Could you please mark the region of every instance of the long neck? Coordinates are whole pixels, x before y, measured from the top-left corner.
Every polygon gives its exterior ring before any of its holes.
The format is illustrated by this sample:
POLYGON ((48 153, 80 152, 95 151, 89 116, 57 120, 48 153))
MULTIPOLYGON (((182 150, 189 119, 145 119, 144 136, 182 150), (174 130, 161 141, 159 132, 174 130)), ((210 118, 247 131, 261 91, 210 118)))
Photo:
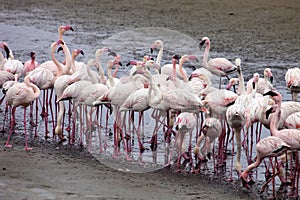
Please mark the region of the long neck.
POLYGON ((33 96, 31 96, 35 99, 36 99, 38 98, 40 94, 40 90, 35 84, 31 83, 30 84, 29 77, 25 77, 24 80, 24 82, 27 86, 32 88, 33 90, 33 96))
POLYGON ((239 66, 238 75, 239 82, 238 89, 238 94, 246 94, 245 86, 244 81, 244 79, 241 68, 239 66))
POLYGON ((64 44, 63 46, 62 44, 63 51, 65 55, 66 64, 64 65, 66 66, 64 70, 62 70, 62 74, 70 74, 70 70, 72 65, 72 60, 70 51, 66 44, 64 44))
POLYGON ((90 81, 93 83, 97 83, 98 81, 93 75, 90 68, 91 66, 89 63, 86 68, 87 73, 90 78, 90 81))
POLYGON ((270 127, 271 135, 276 136, 278 132, 278 130, 277 125, 280 117, 281 103, 282 102, 278 102, 276 110, 273 116, 272 117, 270 124, 270 127))
POLYGON ((101 81, 99 82, 105 82, 104 70, 103 69, 101 65, 100 58, 100 56, 103 54, 97 54, 95 57, 96 65, 98 68, 100 79, 101 81))
POLYGON ((177 77, 177 73, 176 68, 177 60, 175 59, 172 60, 173 68, 172 67, 173 70, 172 71, 174 79, 178 78, 177 77))
POLYGON ((210 43, 209 41, 206 45, 206 46, 203 57, 203 62, 202 63, 203 67, 207 68, 208 59, 210 47, 210 43))
POLYGON ((163 45, 164 44, 162 44, 158 53, 156 61, 156 64, 160 65, 161 63, 163 52, 163 47, 164 49, 163 45))
POLYGON ((183 69, 183 63, 187 60, 183 59, 180 59, 179 64, 179 71, 184 81, 184 82, 188 82, 188 78, 186 74, 183 69))
POLYGON ((61 65, 55 57, 55 53, 56 45, 52 45, 51 50, 51 54, 52 60, 56 66, 58 70, 56 77, 61 76, 62 74, 62 69, 61 65))
POLYGON ((115 85, 114 79, 113 78, 111 74, 111 67, 108 67, 107 70, 107 76, 109 80, 111 87, 114 87, 115 85))

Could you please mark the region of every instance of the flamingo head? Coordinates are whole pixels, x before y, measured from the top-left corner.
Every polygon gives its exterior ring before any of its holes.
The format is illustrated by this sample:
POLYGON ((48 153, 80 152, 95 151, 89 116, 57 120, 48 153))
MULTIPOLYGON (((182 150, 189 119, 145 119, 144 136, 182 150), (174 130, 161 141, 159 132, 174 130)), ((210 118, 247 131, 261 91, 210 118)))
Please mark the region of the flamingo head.
POLYGON ((161 40, 157 40, 151 45, 150 50, 150 52, 153 53, 154 49, 157 49, 162 47, 163 46, 163 42, 161 40))
POLYGON ((154 60, 153 61, 155 60, 150 56, 146 55, 143 57, 143 62, 145 63, 150 60, 154 60))
POLYGON ((160 65, 154 62, 156 61, 153 60, 149 60, 145 63, 145 67, 149 68, 153 68, 159 70, 160 70, 160 65))
POLYGON ((6 58, 9 59, 9 57, 10 51, 6 42, 1 42, 0 44, 0 48, 4 49, 4 50, 6 53, 6 58))
POLYGON ((226 87, 227 90, 231 90, 230 89, 233 85, 237 85, 239 81, 239 79, 237 78, 231 78, 229 82, 226 87))
POLYGON ((61 26, 58 28, 58 32, 61 34, 63 34, 67 31, 69 30, 74 31, 74 29, 69 25, 64 25, 66 26, 61 26))
POLYGON ((36 53, 33 51, 29 53, 31 54, 30 55, 31 59, 33 59, 34 61, 36 53))
POLYGON ((199 62, 198 58, 196 56, 192 55, 184 55, 180 58, 184 60, 182 61, 188 61, 193 60, 197 62, 199 62))
POLYGON ((269 95, 273 99, 276 104, 277 104, 282 101, 282 96, 278 91, 274 90, 271 90, 263 94, 263 96, 269 95))
POLYGON ((205 44, 207 46, 211 45, 210 44, 210 39, 207 37, 203 37, 199 44, 199 48, 201 49, 201 47, 205 44))
POLYGON ((272 82, 273 84, 273 75, 270 68, 265 68, 264 73, 264 77, 269 78, 271 84, 272 82))
POLYGON ((74 49, 72 52, 72 54, 76 55, 76 56, 80 54, 84 55, 84 54, 83 50, 79 49, 74 49))

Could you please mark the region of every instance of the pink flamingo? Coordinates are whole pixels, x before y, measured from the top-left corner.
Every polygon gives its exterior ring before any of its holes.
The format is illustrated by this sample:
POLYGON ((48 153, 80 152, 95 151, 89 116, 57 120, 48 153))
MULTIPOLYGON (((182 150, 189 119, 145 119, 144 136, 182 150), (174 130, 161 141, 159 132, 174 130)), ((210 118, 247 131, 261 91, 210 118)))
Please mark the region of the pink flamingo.
POLYGON ((5 147, 13 147, 11 146, 13 145, 9 144, 11 135, 13 131, 13 127, 15 123, 15 112, 17 107, 22 106, 24 107, 24 126, 25 146, 25 150, 29 150, 32 148, 29 148, 27 143, 26 122, 26 107, 31 104, 34 100, 38 98, 40 94, 40 89, 35 85, 31 83, 30 84, 30 80, 28 76, 26 76, 23 83, 17 83, 10 88, 7 92, 6 95, 6 99, 7 105, 13 106, 12 107, 12 116, 10 126, 10 132, 8 136, 8 138, 6 142, 5 147))
MULTIPOLYGON (((299 149, 300 151, 300 130, 296 129, 284 129, 278 130, 278 122, 280 118, 281 112, 282 95, 279 92, 275 91, 270 91, 264 94, 265 95, 270 95, 277 105, 274 115, 273 115, 271 120, 270 129, 271 135, 275 136, 280 138, 290 146, 292 150, 295 150, 297 154, 298 154, 299 149)), ((293 187, 295 196, 298 197, 299 178, 300 168, 299 160, 298 155, 297 155, 296 156, 296 165, 295 170, 296 168, 295 176, 297 177, 296 180, 297 180, 296 187, 294 184, 293 187)))
MULTIPOLYGON (((240 176, 241 180, 242 178, 243 186, 249 189, 250 185, 253 184, 253 180, 249 180, 248 178, 249 174, 254 168, 258 167, 264 158, 269 157, 269 158, 273 157, 277 157, 281 155, 286 152, 286 151, 291 149, 291 146, 289 145, 280 138, 275 136, 269 136, 260 140, 256 145, 256 158, 255 162, 251 164, 240 174, 240 176)), ((274 188, 275 184, 273 180, 273 182, 273 198, 275 190, 274 188)), ((273 169, 274 171, 274 166, 273 169)))
MULTIPOLYGON (((55 76, 48 68, 44 67, 43 66, 42 68, 43 64, 36 68, 28 74, 28 75, 33 83, 38 86, 41 90, 46 90, 47 92, 43 92, 43 97, 42 116, 44 120, 45 118, 45 127, 46 131, 45 136, 47 139, 48 135, 48 104, 50 103, 51 108, 52 108, 52 102, 48 100, 48 94, 48 89, 51 89, 50 100, 52 99, 52 91, 54 84, 54 83, 57 78, 58 77, 62 75, 62 64, 57 61, 54 54, 55 51, 57 46, 61 44, 63 45, 64 44, 62 40, 58 40, 58 41, 52 43, 51 46, 51 52, 52 60, 55 65, 57 69, 57 72, 55 76)), ((53 121, 54 124, 54 118, 52 121, 53 121)), ((52 109, 51 109, 51 113, 52 113, 52 109)))
POLYGON ((23 70, 25 75, 26 75, 31 71, 35 69, 35 68, 39 66, 39 64, 36 60, 36 54, 34 51, 30 52, 30 57, 32 58, 24 63, 24 68, 23 70))
POLYGON ((225 58, 217 58, 211 59, 208 61, 209 52, 210 48, 210 39, 207 37, 203 37, 199 45, 200 49, 205 43, 206 46, 203 57, 203 67, 210 71, 211 73, 220 77, 219 89, 221 86, 221 78, 225 76, 225 78, 226 76, 229 80, 228 75, 233 73, 236 72, 236 66, 231 63, 230 61, 225 58))

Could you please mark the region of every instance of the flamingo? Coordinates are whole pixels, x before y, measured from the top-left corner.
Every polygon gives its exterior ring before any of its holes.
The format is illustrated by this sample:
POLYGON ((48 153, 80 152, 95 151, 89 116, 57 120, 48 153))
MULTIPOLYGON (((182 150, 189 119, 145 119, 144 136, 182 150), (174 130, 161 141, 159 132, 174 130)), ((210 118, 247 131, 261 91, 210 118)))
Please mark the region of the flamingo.
MULTIPOLYGON (((272 83, 273 81, 273 75, 270 68, 265 68, 264 71, 264 78, 259 78, 257 85, 256 92, 262 94, 266 93, 265 92, 270 90, 273 89, 272 83)), ((248 81, 246 86, 247 88, 247 93, 250 94, 252 93, 253 89, 253 82, 254 78, 253 78, 248 81)))
POLYGON ((39 66, 39 64, 36 60, 36 54, 34 51, 30 52, 30 57, 32 58, 24 63, 24 68, 23 70, 25 75, 26 75, 31 71, 35 69, 35 68, 39 66))
MULTIPOLYGON (((246 122, 246 110, 251 102, 254 100, 254 95, 256 94, 246 94, 245 86, 244 83, 244 79, 241 68, 241 63, 240 59, 236 59, 236 63, 238 75, 239 83, 238 90, 238 94, 240 94, 235 101, 234 105, 229 106, 226 112, 226 118, 229 125, 234 131, 235 137, 236 135, 237 153, 236 164, 236 169, 238 173, 241 173, 241 165, 240 161, 241 153, 241 130, 243 129, 246 122)), ((255 72, 254 77, 255 77, 253 81, 255 89, 256 87, 257 89, 257 83, 259 79, 259 74, 255 72)), ((256 92, 256 90, 253 91, 256 92)))
MULTIPOLYGON (((48 135, 48 116, 48 104, 50 104, 51 114, 52 112, 52 101, 51 103, 52 95, 52 89, 57 78, 62 75, 62 65, 64 64, 59 63, 56 59, 54 53, 58 45, 64 45, 63 41, 62 40, 58 40, 58 41, 52 43, 51 46, 51 51, 52 61, 54 64, 56 68, 56 74, 54 75, 52 71, 47 68, 47 64, 42 63, 41 65, 30 72, 29 71, 28 75, 33 83, 39 87, 40 89, 45 91, 43 95, 43 96, 42 116, 45 120, 45 124, 46 134, 45 136, 47 139, 48 135), (51 89, 51 93, 48 101, 48 90, 51 89)), ((54 118, 52 120, 53 122, 54 124, 54 118)), ((52 117, 53 118, 53 114, 52 113, 52 117)), ((54 134, 54 129, 53 132, 54 134)))
MULTIPOLYGON (((281 155, 292 148, 292 147, 285 142, 280 137, 272 136, 267 136, 259 141, 256 145, 256 158, 255 162, 251 164, 240 174, 240 178, 242 179, 243 185, 244 187, 249 188, 249 184, 252 184, 253 180, 249 180, 248 178, 249 174, 254 168, 258 167, 264 158, 269 157, 277 157, 281 155)), ((274 193, 274 188, 273 191, 274 193)))
POLYGON ((13 127, 15 123, 15 114, 16 108, 20 106, 24 107, 24 126, 25 146, 25 150, 28 150, 33 149, 28 147, 27 141, 26 124, 26 107, 31 104, 34 100, 38 98, 40 94, 40 90, 37 86, 32 83, 30 83, 30 77, 26 76, 23 83, 17 83, 10 88, 7 92, 6 95, 6 99, 7 105, 13 106, 12 107, 12 116, 10 124, 10 132, 8 136, 8 138, 6 142, 5 147, 13 147, 11 146, 13 145, 9 144, 11 135, 13 131, 13 127))
MULTIPOLYGON (((177 164, 179 167, 182 156, 183 157, 186 159, 190 159, 191 161, 191 154, 190 150, 192 147, 191 148, 192 136, 193 130, 196 128, 197 124, 197 119, 196 114, 188 112, 182 112, 176 117, 175 122, 175 128, 177 131, 174 144, 177 146, 178 152, 177 164), (186 133, 188 133, 190 134, 189 143, 188 152, 186 153, 184 145, 184 141, 186 133)), ((172 159, 169 159, 169 163, 171 160, 172 159)))
POLYGON ((222 130, 222 125, 220 119, 212 117, 208 117, 203 121, 202 128, 203 134, 199 135, 201 136, 197 138, 196 144, 194 150, 194 154, 202 160, 206 156, 210 159, 212 152, 214 166, 214 170, 216 170, 215 165, 214 145, 217 138, 221 136, 222 130), (202 148, 200 150, 200 144, 201 144, 204 139, 205 141, 205 142, 202 148))
POLYGON ((225 76, 225 78, 226 76, 229 80, 228 75, 233 73, 236 72, 237 69, 235 65, 233 65, 230 61, 225 58, 215 58, 211 59, 208 61, 209 52, 210 48, 210 39, 207 37, 203 37, 199 45, 200 50, 201 48, 205 43, 206 46, 203 57, 203 67, 210 71, 213 74, 220 77, 219 89, 221 86, 221 78, 225 76))
POLYGON ((292 94, 292 99, 293 101, 297 101, 298 100, 298 96, 300 83, 300 69, 296 67, 293 68, 289 69, 288 69, 285 75, 285 77, 286 85, 291 92, 292 94))
MULTIPOLYGON (((280 118, 281 112, 282 95, 277 91, 270 91, 264 94, 265 95, 270 95, 277 105, 274 115, 272 117, 270 125, 270 129, 271 135, 275 136, 280 138, 290 146, 292 150, 296 151, 297 152, 297 154, 300 149, 300 130, 296 129, 284 129, 278 130, 277 126, 280 118)), ((295 196, 298 197, 299 177, 300 166, 298 158, 298 155, 296 155, 296 174, 297 184, 295 188, 295 192, 296 192, 295 196)))

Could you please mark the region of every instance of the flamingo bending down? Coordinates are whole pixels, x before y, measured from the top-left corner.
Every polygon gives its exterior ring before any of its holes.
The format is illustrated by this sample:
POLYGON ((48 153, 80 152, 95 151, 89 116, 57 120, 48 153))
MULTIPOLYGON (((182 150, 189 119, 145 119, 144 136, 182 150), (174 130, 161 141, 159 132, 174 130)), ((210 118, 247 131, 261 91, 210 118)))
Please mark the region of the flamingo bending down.
POLYGON ((23 83, 17 83, 10 88, 7 92, 6 95, 6 99, 7 105, 13 106, 12 107, 12 116, 10 124, 10 132, 8 136, 8 138, 6 142, 5 147, 12 147, 11 143, 10 145, 9 143, 11 135, 13 131, 13 127, 15 123, 15 112, 17 107, 22 106, 24 107, 24 125, 25 145, 25 150, 29 150, 32 148, 29 148, 27 143, 26 128, 26 107, 31 104, 34 100, 38 98, 40 94, 40 90, 37 86, 32 83, 30 83, 30 80, 28 76, 26 76, 23 83))
MULTIPOLYGON (((297 154, 300 149, 300 130, 296 129, 284 129, 278 130, 277 126, 280 118, 281 112, 282 95, 279 92, 275 91, 270 91, 264 94, 265 95, 270 95, 277 105, 274 115, 273 115, 271 120, 270 127, 271 135, 275 136, 280 138, 290 146, 292 150, 296 151, 297 152, 297 154)), ((296 164, 295 168, 296 170, 295 174, 297 182, 296 187, 294 184, 293 187, 295 188, 295 192, 296 192, 295 196, 298 197, 298 193, 300 168, 300 164, 298 159, 298 155, 296 155, 296 164)))
POLYGON ((215 58, 211 59, 208 61, 209 52, 210 48, 210 39, 207 37, 203 37, 199 45, 200 50, 201 48, 205 43, 206 46, 203 57, 203 67, 210 71, 211 73, 220 77, 219 89, 221 86, 221 78, 225 76, 225 78, 226 76, 229 80, 228 75, 233 73, 237 70, 236 66, 231 63, 230 61, 225 58, 215 58))
MULTIPOLYGON (((180 165, 181 158, 183 157, 186 159, 190 159, 192 163, 191 151, 190 153, 190 151, 192 147, 192 133, 195 128, 196 128, 197 124, 197 119, 196 114, 188 112, 182 112, 176 117, 174 126, 175 125, 177 132, 174 145, 175 144, 176 144, 178 151, 178 153, 177 164, 180 165), (186 154, 185 144, 183 143, 185 138, 186 133, 188 133, 190 134, 188 150, 186 154)), ((170 161, 172 159, 169 159, 169 163, 170 161)))
POLYGON ((258 167, 262 160, 267 157, 277 157, 281 155, 286 152, 286 151, 291 149, 291 146, 284 142, 281 138, 274 136, 269 136, 260 140, 256 145, 256 161, 248 166, 240 175, 241 178, 243 182, 243 185, 247 188, 249 188, 249 184, 254 181, 248 179, 249 174, 254 168, 258 167))

